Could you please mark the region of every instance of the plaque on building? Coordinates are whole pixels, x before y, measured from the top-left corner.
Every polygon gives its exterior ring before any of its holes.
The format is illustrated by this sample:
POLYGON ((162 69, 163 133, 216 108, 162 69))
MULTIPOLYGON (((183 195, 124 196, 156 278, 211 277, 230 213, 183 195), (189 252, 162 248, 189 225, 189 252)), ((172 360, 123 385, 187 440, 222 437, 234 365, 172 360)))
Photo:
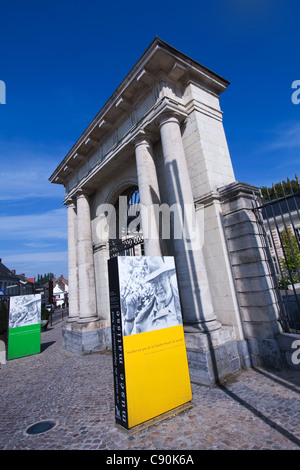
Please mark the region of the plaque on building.
POLYGON ((174 261, 174 257, 149 257, 116 257, 108 261, 110 294, 114 384, 115 390, 115 415, 116 423, 126 429, 132 428, 188 403, 192 397, 179 296, 174 261))
POLYGON ((38 353, 40 352, 41 344, 41 294, 34 294, 30 295, 12 296, 10 299, 8 333, 8 359, 12 359, 38 353))

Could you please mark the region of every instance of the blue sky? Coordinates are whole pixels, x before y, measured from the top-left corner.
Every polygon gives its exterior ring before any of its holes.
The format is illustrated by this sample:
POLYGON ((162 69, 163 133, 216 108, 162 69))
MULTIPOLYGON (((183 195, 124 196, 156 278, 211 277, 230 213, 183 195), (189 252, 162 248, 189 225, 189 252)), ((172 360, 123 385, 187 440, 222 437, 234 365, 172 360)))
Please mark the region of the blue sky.
POLYGON ((0 4, 1 31, 0 78, 6 85, 6 104, 0 104, 0 257, 6 266, 29 277, 48 272, 67 275, 67 228, 66 209, 62 206, 64 188, 47 180, 68 151, 152 41, 156 35, 179 50, 230 81, 230 86, 221 96, 220 104, 224 114, 224 127, 237 180, 259 186, 268 185, 298 174, 300 158, 300 106, 292 103, 292 82, 300 79, 300 2, 296 0, 199 0, 172 1, 156 0, 145 2, 133 0, 108 2, 91 0, 26 0, 12 0, 0 4))

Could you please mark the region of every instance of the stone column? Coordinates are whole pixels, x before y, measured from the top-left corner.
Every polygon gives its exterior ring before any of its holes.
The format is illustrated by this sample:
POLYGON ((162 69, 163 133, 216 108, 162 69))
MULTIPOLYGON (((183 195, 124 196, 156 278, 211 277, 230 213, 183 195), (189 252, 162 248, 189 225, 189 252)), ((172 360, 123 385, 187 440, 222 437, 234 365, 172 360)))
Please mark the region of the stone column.
POLYGON ((110 307, 109 284, 107 263, 110 258, 109 249, 109 244, 104 239, 98 243, 94 245, 94 255, 95 277, 96 287, 97 285, 96 293, 97 303, 98 317, 102 320, 106 321, 108 326, 110 326, 110 307))
POLYGON ((142 230, 144 236, 145 256, 161 256, 161 249, 159 237, 159 229, 158 225, 159 221, 155 217, 155 213, 153 204, 160 204, 159 189, 155 164, 153 158, 153 154, 150 141, 144 134, 135 139, 134 143, 137 169, 138 183, 140 197, 142 230))
POLYGON ((90 209, 88 195, 83 192, 79 192, 77 195, 77 226, 78 248, 78 267, 79 289, 79 297, 80 315, 79 322, 86 322, 93 321, 97 319, 94 265, 92 243, 92 239, 90 213, 90 209))
MULTIPOLYGON (((200 238, 189 245, 187 233, 182 233, 181 239, 176 237, 184 227, 172 227, 176 232, 174 239, 174 250, 178 280, 182 304, 184 322, 186 331, 206 331, 218 329, 221 325, 215 318, 202 251, 200 238)), ((196 219, 194 200, 182 141, 179 121, 174 114, 164 114, 159 117, 158 122, 160 130, 168 197, 170 206, 178 205, 184 217, 189 215, 189 219, 195 223, 196 219)), ((198 227, 198 230, 203 230, 203 227, 198 227)))
POLYGON ((77 244, 77 217, 76 206, 72 200, 67 201, 68 229, 68 274, 69 296, 68 322, 78 321, 79 315, 79 307, 78 284, 78 267, 77 244))

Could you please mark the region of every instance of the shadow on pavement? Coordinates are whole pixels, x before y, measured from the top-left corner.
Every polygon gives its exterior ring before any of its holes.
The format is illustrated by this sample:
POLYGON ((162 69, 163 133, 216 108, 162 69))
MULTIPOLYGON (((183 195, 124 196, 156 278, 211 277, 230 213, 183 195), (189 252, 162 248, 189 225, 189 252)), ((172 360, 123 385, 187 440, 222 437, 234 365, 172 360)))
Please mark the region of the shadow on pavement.
POLYGON ((260 419, 280 433, 285 437, 295 444, 300 448, 300 440, 295 435, 291 433, 271 419, 266 416, 260 411, 252 405, 227 388, 224 384, 218 383, 217 386, 226 394, 231 398, 251 412, 260 419))
POLYGON ((46 349, 55 343, 55 341, 50 341, 52 342, 41 343, 41 352, 45 351, 46 349))

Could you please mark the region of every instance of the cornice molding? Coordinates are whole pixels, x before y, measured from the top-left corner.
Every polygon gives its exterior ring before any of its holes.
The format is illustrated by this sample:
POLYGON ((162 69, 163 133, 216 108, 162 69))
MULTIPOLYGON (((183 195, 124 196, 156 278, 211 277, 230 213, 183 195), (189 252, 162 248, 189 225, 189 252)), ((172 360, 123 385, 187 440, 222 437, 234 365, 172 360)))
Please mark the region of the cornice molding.
MULTIPOLYGON (((158 74, 163 73, 173 82, 182 82, 193 79, 198 83, 203 82, 205 89, 218 95, 224 91, 229 84, 229 82, 192 59, 175 49, 171 46, 160 39, 156 37, 135 65, 130 71, 110 98, 95 117, 81 136, 70 150, 61 163, 49 178, 52 183, 65 183, 65 176, 70 174, 71 170, 75 162, 82 161, 94 150, 99 146, 103 135, 110 129, 114 128, 109 116, 114 116, 114 121, 121 117, 123 113, 127 114, 129 110, 134 104, 129 97, 132 96, 134 101, 136 96, 141 94, 143 90, 146 91, 156 82, 158 74), (67 173, 63 176, 62 175, 64 168, 68 169, 67 173), (80 159, 74 155, 81 155, 80 159)), ((174 103, 176 107, 178 103, 174 103)))
POLYGON ((258 187, 242 182, 236 181, 220 188, 218 190, 222 202, 227 202, 242 196, 243 197, 251 199, 258 197, 260 193, 260 189, 258 187))
POLYGON ((116 143, 112 146, 104 156, 89 170, 88 174, 85 174, 76 185, 68 194, 68 196, 74 194, 78 189, 83 188, 89 183, 101 169, 105 165, 117 154, 123 150, 127 146, 132 144, 135 140, 141 136, 143 131, 147 135, 152 135, 152 142, 154 139, 154 134, 150 131, 148 131, 147 127, 152 125, 157 126, 157 120, 161 114, 169 113, 175 115, 179 121, 183 121, 187 116, 184 107, 179 103, 166 97, 164 98, 146 113, 138 124, 134 126, 116 143))

